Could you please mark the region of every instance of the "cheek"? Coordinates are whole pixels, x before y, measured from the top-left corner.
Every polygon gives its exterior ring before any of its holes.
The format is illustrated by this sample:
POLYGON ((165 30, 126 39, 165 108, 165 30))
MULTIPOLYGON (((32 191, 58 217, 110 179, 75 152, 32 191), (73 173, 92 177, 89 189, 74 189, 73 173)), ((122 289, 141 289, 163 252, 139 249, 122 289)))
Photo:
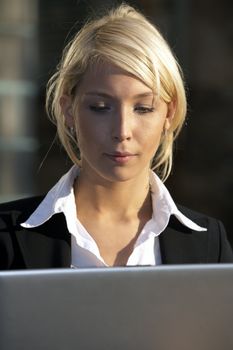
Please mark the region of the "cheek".
POLYGON ((77 123, 78 136, 78 140, 80 148, 85 148, 90 147, 94 150, 93 144, 94 145, 96 145, 102 143, 104 139, 104 127, 99 123, 98 122, 89 119, 87 114, 86 116, 79 119, 77 123))
POLYGON ((144 128, 141 129, 142 131, 141 135, 145 149, 152 154, 154 154, 156 151, 160 143, 161 138, 163 130, 163 124, 159 124, 153 124, 148 128, 149 127, 142 129, 144 128))
POLYGON ((148 149, 149 157, 152 158, 155 154, 157 151, 160 144, 160 141, 161 137, 160 133, 155 133, 157 134, 152 134, 150 138, 148 138, 148 149))

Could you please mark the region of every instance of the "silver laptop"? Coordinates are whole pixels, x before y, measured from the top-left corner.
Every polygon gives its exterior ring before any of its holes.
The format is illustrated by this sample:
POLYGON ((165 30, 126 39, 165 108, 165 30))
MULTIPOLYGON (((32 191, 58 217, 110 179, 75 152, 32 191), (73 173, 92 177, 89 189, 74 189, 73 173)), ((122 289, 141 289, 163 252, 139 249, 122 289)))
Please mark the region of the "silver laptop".
POLYGON ((233 350, 233 265, 225 265, 190 265, 150 267, 115 268, 40 270, 31 270, 14 272, 0 272, 0 350, 7 350, 99 350, 209 350, 233 350))

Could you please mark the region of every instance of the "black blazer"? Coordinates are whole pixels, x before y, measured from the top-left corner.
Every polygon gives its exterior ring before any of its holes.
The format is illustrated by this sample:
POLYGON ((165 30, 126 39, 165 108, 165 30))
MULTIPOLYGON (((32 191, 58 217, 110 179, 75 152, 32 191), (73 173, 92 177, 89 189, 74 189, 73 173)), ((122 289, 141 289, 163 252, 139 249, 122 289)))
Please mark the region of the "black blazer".
MULTIPOLYGON (((71 237, 67 229, 65 218, 63 214, 57 214, 41 226, 30 229, 21 228, 20 223, 24 222, 42 201, 43 197, 33 197, 0 205, 0 270, 17 269, 54 268, 70 267, 71 259, 71 237)), ((230 246, 223 226, 220 221, 206 216, 183 207, 178 207, 184 214, 199 225, 207 228, 207 231, 201 232, 193 231, 182 224, 172 215, 168 226, 163 233, 159 236, 162 261, 163 264, 185 264, 208 263, 221 263, 233 262, 233 254, 230 246)))

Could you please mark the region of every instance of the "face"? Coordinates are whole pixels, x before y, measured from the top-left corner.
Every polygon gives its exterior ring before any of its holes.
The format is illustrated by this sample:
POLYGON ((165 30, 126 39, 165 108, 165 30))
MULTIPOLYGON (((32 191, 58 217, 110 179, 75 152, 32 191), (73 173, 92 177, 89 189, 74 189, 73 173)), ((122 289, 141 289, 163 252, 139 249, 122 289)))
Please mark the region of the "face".
POLYGON ((172 107, 161 100, 155 98, 151 89, 146 86, 143 82, 114 65, 106 64, 95 70, 89 70, 85 75, 78 89, 78 106, 76 110, 76 115, 72 115, 70 98, 63 96, 61 104, 68 126, 75 126, 78 136, 78 141, 82 159, 82 174, 92 181, 98 181, 119 182, 137 179, 148 175, 151 161, 158 148, 164 128, 169 129, 174 112, 172 107))

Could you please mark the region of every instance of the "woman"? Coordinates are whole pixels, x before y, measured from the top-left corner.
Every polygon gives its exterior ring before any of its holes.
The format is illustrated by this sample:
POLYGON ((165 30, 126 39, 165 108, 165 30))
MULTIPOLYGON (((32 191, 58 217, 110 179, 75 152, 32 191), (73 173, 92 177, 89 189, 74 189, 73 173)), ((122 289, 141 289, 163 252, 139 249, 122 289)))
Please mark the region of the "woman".
POLYGON ((103 16, 86 24, 66 48, 58 70, 48 83, 47 100, 48 113, 56 124, 59 137, 74 165, 60 180, 45 197, 25 199, 0 206, 0 269, 113 266, 174 264, 181 263, 202 263, 233 262, 233 256, 222 224, 216 220, 182 207, 177 207, 160 178, 164 181, 171 171, 173 143, 180 131, 186 115, 186 101, 184 88, 179 67, 169 47, 159 32, 143 15, 126 5, 122 5, 103 16))

